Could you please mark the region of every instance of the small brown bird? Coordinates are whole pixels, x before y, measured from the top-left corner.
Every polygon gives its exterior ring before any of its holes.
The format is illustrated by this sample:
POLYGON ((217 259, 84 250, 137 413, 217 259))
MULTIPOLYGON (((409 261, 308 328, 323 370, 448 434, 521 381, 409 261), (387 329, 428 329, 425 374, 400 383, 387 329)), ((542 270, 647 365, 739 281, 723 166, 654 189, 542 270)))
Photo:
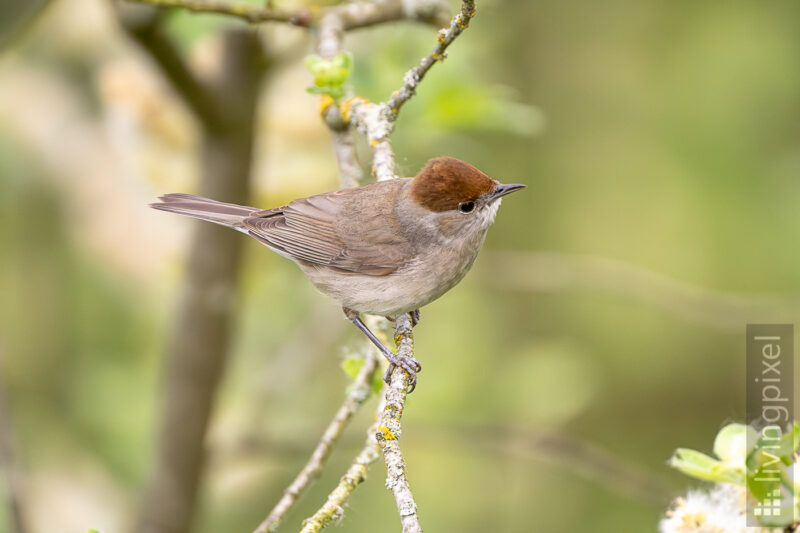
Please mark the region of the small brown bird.
POLYGON ((295 200, 284 206, 266 210, 226 203, 186 194, 167 194, 151 207, 220 224, 250 235, 271 249, 296 263, 318 290, 341 303, 346 316, 377 346, 390 363, 386 381, 396 365, 409 373, 412 391, 422 366, 413 358, 400 356, 385 347, 360 319, 360 312, 391 317, 411 312, 413 323, 418 319, 419 308, 435 300, 459 282, 470 269, 483 243, 488 228, 494 221, 502 196, 524 188, 521 184, 501 184, 465 162, 449 157, 439 157, 429 161, 416 177, 383 181, 295 200))

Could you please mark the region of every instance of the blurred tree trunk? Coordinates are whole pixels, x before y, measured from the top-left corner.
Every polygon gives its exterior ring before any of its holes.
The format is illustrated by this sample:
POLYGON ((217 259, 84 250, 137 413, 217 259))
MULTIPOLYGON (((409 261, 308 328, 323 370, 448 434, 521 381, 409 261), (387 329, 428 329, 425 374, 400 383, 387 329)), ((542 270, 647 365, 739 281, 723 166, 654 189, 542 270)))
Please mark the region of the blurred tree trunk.
MULTIPOLYGON (((166 355, 163 405, 161 409, 156 452, 151 476, 145 488, 136 527, 139 533, 185 533, 190 531, 204 460, 204 439, 218 384, 224 369, 234 327, 236 291, 243 237, 229 229, 203 222, 195 225, 188 258, 186 279, 166 355)), ((202 170, 199 194, 222 201, 248 205, 255 124, 260 83, 269 66, 256 34, 247 30, 229 32, 225 35, 219 72, 213 81, 198 81, 185 66, 159 27, 151 22, 128 27, 129 31, 152 56, 199 119, 203 127, 202 170)))
MULTIPOLYGON (((0 381, 0 476, 4 477, 0 492, 5 498, 6 515, 9 526, 9 533, 26 533, 28 529, 23 518, 22 484, 19 466, 16 459, 14 433, 12 429, 11 415, 6 406, 6 392, 1 379, 0 381)), ((0 531, 4 522, 0 521, 0 531)))

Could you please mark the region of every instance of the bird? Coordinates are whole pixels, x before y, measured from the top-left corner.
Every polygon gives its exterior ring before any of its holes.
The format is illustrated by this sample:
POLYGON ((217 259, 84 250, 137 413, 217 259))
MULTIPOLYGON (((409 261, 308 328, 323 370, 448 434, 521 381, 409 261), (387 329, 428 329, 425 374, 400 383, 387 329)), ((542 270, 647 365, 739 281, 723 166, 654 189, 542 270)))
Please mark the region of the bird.
POLYGON ((377 347, 390 364, 384 378, 388 384, 392 370, 399 366, 409 374, 409 393, 415 389, 421 365, 415 358, 394 353, 384 345, 362 321, 362 313, 393 318, 409 312, 414 326, 419 318, 419 309, 438 298, 456 285, 471 268, 482 246, 488 229, 494 221, 503 196, 527 187, 522 184, 503 184, 469 164, 453 157, 442 156, 430 159, 414 177, 390 179, 298 199, 280 207, 262 209, 222 202, 189 194, 177 193, 165 194, 149 207, 219 224, 249 235, 275 252, 295 262, 318 290, 341 304, 346 317, 377 347))

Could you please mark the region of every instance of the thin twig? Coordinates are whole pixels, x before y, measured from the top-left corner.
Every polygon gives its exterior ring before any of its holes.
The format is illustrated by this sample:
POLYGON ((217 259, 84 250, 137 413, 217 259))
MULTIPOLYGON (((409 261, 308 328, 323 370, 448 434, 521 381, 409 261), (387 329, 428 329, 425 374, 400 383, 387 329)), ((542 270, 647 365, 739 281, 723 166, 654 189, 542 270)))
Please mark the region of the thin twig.
POLYGON ((446 49, 468 26, 476 11, 474 0, 463 0, 460 13, 453 18, 449 28, 442 28, 437 35, 437 44, 431 54, 423 58, 419 65, 409 70, 405 75, 403 87, 394 93, 387 103, 390 114, 388 118, 392 121, 396 119, 400 107, 414 95, 417 86, 431 67, 438 61, 443 61, 446 57, 446 49))
POLYGON ((570 290, 600 292, 632 299, 665 311, 687 321, 701 323, 726 331, 739 331, 741 324, 755 320, 776 321, 782 317, 796 315, 800 310, 799 296, 760 293, 728 292, 695 285, 631 263, 607 257, 551 252, 509 251, 483 254, 481 272, 492 272, 486 277, 487 282, 508 290, 549 293, 570 290))
MULTIPOLYGON (((384 409, 380 416, 380 424, 376 435, 387 469, 386 485, 392 491, 400 517, 403 533, 423 533, 417 514, 417 507, 407 479, 406 464, 398 441, 402 433, 401 420, 411 377, 401 367, 396 367, 391 375, 390 383, 385 389, 384 409)), ((396 342, 400 356, 413 357, 413 338, 411 320, 407 313, 396 317, 396 342)))
POLYGON ((249 4, 234 3, 216 0, 126 0, 131 2, 148 4, 159 7, 180 8, 197 13, 210 13, 227 15, 239 18, 251 23, 255 23, 271 21, 282 22, 297 26, 306 27, 313 21, 309 10, 287 11, 280 11, 249 4))
POLYGON ((343 403, 323 434, 308 462, 285 491, 282 497, 262 523, 255 529, 253 533, 265 533, 275 530, 286 514, 296 502, 302 493, 322 472, 324 465, 342 433, 353 416, 370 395, 373 377, 378 366, 378 357, 374 349, 368 349, 364 363, 345 398, 343 403))
POLYGON ((350 496, 359 484, 365 480, 369 466, 376 461, 380 455, 376 435, 379 425, 378 419, 385 408, 383 400, 378 403, 376 421, 369 427, 365 444, 335 488, 329 495, 325 503, 310 517, 303 522, 301 533, 317 533, 331 521, 340 519, 343 515, 343 507, 350 496))
POLYGON ((404 85, 385 102, 377 104, 371 103, 362 97, 351 98, 341 105, 341 117, 356 126, 358 130, 365 134, 373 148, 373 161, 372 172, 379 181, 395 178, 395 160, 390 139, 401 106, 413 96, 419 83, 434 64, 446 58, 446 49, 468 26, 476 11, 474 0, 462 0, 461 12, 452 19, 449 28, 442 28, 437 35, 437 44, 432 53, 421 60, 420 64, 408 71, 404 77, 404 85))

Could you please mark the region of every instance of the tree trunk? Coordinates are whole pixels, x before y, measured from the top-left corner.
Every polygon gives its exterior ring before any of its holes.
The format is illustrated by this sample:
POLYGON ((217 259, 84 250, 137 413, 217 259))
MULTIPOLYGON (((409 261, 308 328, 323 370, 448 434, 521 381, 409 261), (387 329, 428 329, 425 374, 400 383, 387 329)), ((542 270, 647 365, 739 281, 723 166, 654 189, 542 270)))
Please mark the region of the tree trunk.
MULTIPOLYGON (((186 279, 166 355, 164 403, 161 412, 154 468, 146 488, 138 518, 137 531, 141 533, 187 533, 190 529, 204 463, 204 439, 218 384, 223 373, 235 323, 237 280, 244 237, 229 229, 205 222, 196 222, 190 247, 186 279)), ((248 205, 255 123, 260 82, 266 63, 255 33, 239 31, 226 34, 219 81, 211 86, 216 108, 210 115, 222 117, 222 121, 204 122, 202 172, 199 194, 222 201, 248 205)))

